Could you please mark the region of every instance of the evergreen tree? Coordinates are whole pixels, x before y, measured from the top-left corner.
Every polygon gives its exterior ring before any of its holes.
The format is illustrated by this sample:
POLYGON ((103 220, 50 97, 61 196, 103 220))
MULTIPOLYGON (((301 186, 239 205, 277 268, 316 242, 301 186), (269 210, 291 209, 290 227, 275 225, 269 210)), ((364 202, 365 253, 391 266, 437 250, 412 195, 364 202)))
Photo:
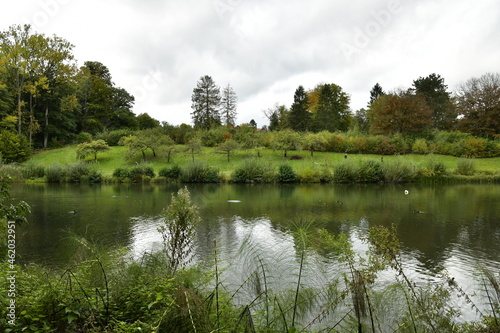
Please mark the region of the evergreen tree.
POLYGON ((451 95, 447 90, 447 85, 444 84, 444 79, 439 75, 433 73, 424 78, 420 77, 416 80, 413 81, 413 89, 416 94, 422 94, 433 113, 432 118, 434 122, 434 127, 443 130, 448 130, 452 129, 456 121, 457 116, 450 95, 451 95))
POLYGON ((197 84, 197 87, 193 89, 192 100, 192 106, 193 112, 191 113, 195 129, 196 128, 207 130, 214 127, 222 125, 221 124, 219 109, 221 101, 220 92, 220 88, 216 86, 213 80, 210 76, 206 75, 201 77, 197 84))
POLYGON ((346 131, 349 126, 351 116, 349 108, 350 97, 344 92, 343 92, 341 87, 335 84, 323 84, 318 86, 314 89, 313 93, 318 95, 317 102, 313 110, 314 113, 312 129, 317 132, 325 130, 332 132, 339 130, 346 131))
POLYGON ((232 87, 228 83, 227 87, 224 88, 222 93, 221 110, 224 125, 228 127, 234 127, 237 113, 236 114, 237 104, 237 97, 232 87))
POLYGON ((296 90, 294 96, 294 101, 291 107, 289 117, 289 124, 291 129, 295 131, 304 131, 308 130, 310 125, 311 115, 308 109, 308 100, 306 92, 303 86, 299 86, 296 90))
POLYGON ((370 100, 368 104, 369 105, 370 105, 379 97, 385 94, 380 84, 377 82, 373 87, 370 92, 370 100))

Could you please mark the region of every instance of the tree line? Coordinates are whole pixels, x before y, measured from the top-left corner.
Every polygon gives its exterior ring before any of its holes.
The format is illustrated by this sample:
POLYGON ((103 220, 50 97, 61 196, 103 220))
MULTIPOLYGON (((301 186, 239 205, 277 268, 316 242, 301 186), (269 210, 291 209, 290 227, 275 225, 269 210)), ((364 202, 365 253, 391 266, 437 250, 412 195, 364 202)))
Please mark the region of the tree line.
MULTIPOLYGON (((4 146, 0 150, 4 160, 19 161, 28 157, 32 148, 54 147, 76 142, 87 133, 94 137, 101 133, 122 130, 130 131, 160 127, 161 123, 144 112, 136 116, 133 111, 134 96, 114 83, 109 69, 102 63, 95 61, 87 61, 79 68, 72 52, 74 45, 60 37, 54 36, 50 37, 34 32, 29 25, 16 25, 0 33, 0 140, 4 146)), ((490 139, 497 139, 500 134, 500 73, 487 73, 477 78, 472 78, 460 85, 454 93, 450 92, 441 75, 433 73, 415 80, 409 89, 398 89, 386 92, 378 82, 371 89, 367 107, 353 112, 350 106, 350 95, 335 83, 322 83, 308 90, 301 85, 295 91, 291 106, 277 104, 263 111, 270 124, 261 126, 263 130, 280 131, 287 129, 297 132, 341 132, 354 131, 358 133, 380 135, 395 134, 415 138, 432 136, 431 131, 459 131, 490 139)), ((213 141, 208 132, 222 126, 228 129, 240 127, 236 123, 238 97, 230 83, 221 89, 209 75, 200 78, 192 94, 192 125, 182 124, 170 131, 174 142, 182 143, 188 140, 176 138, 190 128, 207 132, 201 136, 213 141)), ((251 119, 249 126, 256 129, 258 125, 251 119)), ((173 127, 165 121, 163 127, 173 127)), ((135 144, 140 150, 144 145, 135 144)))
POLYGON ((138 129, 151 126, 155 121, 146 114, 137 116, 133 113, 134 97, 128 92, 114 83, 109 69, 102 63, 95 61, 86 61, 82 67, 78 66, 73 54, 74 45, 62 38, 55 36, 50 37, 34 32, 30 25, 13 25, 6 31, 0 32, 0 130, 4 140, 18 140, 19 144, 45 148, 51 146, 71 143, 79 132, 97 133, 106 130, 125 128, 138 129))

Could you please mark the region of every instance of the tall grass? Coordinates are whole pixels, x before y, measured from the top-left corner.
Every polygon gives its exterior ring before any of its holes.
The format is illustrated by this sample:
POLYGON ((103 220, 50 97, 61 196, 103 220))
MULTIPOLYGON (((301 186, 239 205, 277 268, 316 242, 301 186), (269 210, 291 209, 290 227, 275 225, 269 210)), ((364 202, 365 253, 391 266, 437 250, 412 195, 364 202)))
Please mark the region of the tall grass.
POLYGON ((276 180, 276 172, 274 168, 271 163, 257 159, 254 158, 246 160, 236 169, 232 175, 233 182, 238 183, 265 183, 272 182, 276 180))
POLYGON ((208 163, 200 161, 195 161, 186 165, 182 170, 180 177, 181 181, 187 183, 215 183, 219 181, 219 173, 217 169, 209 165, 208 163))

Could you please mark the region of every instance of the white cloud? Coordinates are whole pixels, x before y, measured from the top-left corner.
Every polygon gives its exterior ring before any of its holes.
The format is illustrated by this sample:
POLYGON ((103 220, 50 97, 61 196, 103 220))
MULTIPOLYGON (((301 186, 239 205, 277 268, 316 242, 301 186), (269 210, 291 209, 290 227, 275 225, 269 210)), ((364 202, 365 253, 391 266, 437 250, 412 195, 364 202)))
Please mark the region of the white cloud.
POLYGON ((11 25, 31 21, 36 31, 65 38, 75 45, 74 53, 81 66, 87 60, 100 61, 109 68, 116 84, 135 94, 138 99, 134 110, 137 114, 145 112, 158 119, 177 124, 191 122, 191 92, 201 75, 210 75, 221 86, 231 83, 239 97, 238 122, 247 122, 254 118, 260 126, 267 123, 261 111, 277 103, 289 105, 299 84, 309 89, 321 82, 335 82, 351 95, 351 108, 355 110, 366 106, 371 88, 378 81, 386 91, 401 86, 409 87, 415 79, 435 72, 443 77, 451 89, 472 76, 479 76, 488 71, 498 71, 500 45, 495 42, 499 25, 497 18, 500 4, 493 0, 478 0, 472 5, 466 0, 450 1, 377 0, 369 2, 358 0, 313 0, 308 2, 296 0, 220 0, 202 1, 156 0, 144 2, 129 0, 96 1, 58 0, 25 0, 6 3, 0 15, 0 30, 6 30, 11 25), (346 56, 346 45, 353 46, 354 53, 346 56))

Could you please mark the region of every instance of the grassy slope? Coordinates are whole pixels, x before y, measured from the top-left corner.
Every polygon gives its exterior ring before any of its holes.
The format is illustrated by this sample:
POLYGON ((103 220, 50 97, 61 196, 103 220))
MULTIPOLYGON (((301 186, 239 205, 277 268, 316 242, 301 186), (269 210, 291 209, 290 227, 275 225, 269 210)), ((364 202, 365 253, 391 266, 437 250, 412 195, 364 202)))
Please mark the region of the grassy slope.
MULTIPOLYGON (((229 163, 225 154, 216 153, 213 148, 204 148, 201 154, 195 155, 195 160, 203 160, 214 166, 218 167, 221 172, 229 174, 239 166, 245 159, 256 155, 254 151, 248 150, 239 150, 233 153, 229 163)), ((287 156, 297 155, 302 156, 303 160, 285 160, 298 172, 315 168, 319 164, 333 165, 344 160, 344 154, 336 153, 325 153, 315 152, 313 158, 308 151, 290 151, 287 156)), ((116 168, 136 166, 136 162, 141 162, 140 158, 129 160, 124 159, 127 148, 119 146, 98 154, 98 167, 104 175, 111 175, 116 168)), ((45 167, 55 164, 66 164, 76 162, 76 145, 35 153, 27 163, 34 163, 45 167)), ((450 156, 436 155, 420 155, 410 154, 399 156, 383 156, 384 162, 399 158, 407 159, 418 166, 426 166, 431 160, 443 163, 449 172, 456 169, 458 158, 450 156)), ((500 172, 500 158, 488 158, 486 159, 474 159, 476 170, 490 172, 500 172)), ((263 159, 277 166, 285 162, 280 151, 265 150, 261 152, 263 159)), ((169 166, 165 157, 153 157, 149 151, 147 157, 147 162, 152 165, 156 173, 163 167, 169 166)), ((184 152, 177 152, 173 157, 170 164, 176 163, 182 165, 191 161, 191 156, 184 152)), ((380 160, 382 156, 378 155, 354 155, 348 155, 348 160, 360 160, 365 159, 380 160)), ((89 157, 88 162, 93 161, 89 157)), ((184 147, 179 147, 180 151, 184 147)))

